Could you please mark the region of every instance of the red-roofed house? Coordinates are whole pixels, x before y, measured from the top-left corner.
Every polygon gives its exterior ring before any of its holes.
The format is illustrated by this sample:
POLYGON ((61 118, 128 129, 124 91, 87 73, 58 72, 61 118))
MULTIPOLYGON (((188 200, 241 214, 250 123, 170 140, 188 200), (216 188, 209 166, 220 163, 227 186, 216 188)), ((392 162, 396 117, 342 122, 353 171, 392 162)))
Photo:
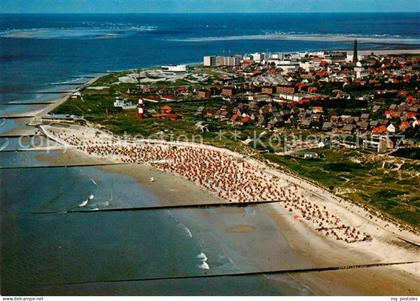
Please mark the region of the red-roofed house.
POLYGON ((181 86, 179 87, 177 87, 176 91, 179 93, 185 93, 187 91, 187 87, 181 86))
POLYGON ((372 134, 383 134, 387 132, 387 127, 385 125, 381 125, 381 126, 373 128, 372 130, 372 134))
POLYGON ((407 129, 411 127, 411 123, 407 121, 403 121, 400 125, 399 128, 400 132, 403 132, 407 129))
POLYGON ((234 122, 238 119, 239 115, 240 114, 236 114, 232 115, 233 116, 229 119, 234 122))
POLYGON ((172 107, 171 107, 167 105, 163 106, 160 109, 161 113, 164 114, 169 114, 173 112, 173 111, 172 107))
POLYGON ((306 89, 307 85, 304 83, 298 83, 297 86, 298 90, 302 91, 306 89))
POLYGON ((329 77, 327 76, 329 75, 327 71, 323 70, 321 70, 317 72, 316 75, 317 76, 321 78, 329 77))
POLYGON ((317 114, 318 113, 323 113, 323 107, 317 106, 313 107, 312 108, 313 113, 317 114))
POLYGON ((407 112, 405 115, 406 118, 409 119, 416 119, 417 113, 415 112, 407 112))
POLYGON ((317 93, 318 92, 318 88, 316 87, 308 87, 307 91, 310 93, 317 93))
POLYGON ((385 111, 385 114, 386 118, 390 119, 391 118, 397 118, 401 117, 401 112, 396 111, 392 110, 387 110, 389 111, 385 111))
POLYGON ((234 92, 234 89, 231 87, 223 87, 222 90, 221 95, 226 96, 233 96, 234 92))
POLYGON ((408 102, 415 104, 417 101, 417 100, 414 96, 410 95, 409 94, 406 98, 408 102))
POLYGON ((245 124, 249 122, 250 120, 250 116, 248 115, 244 115, 246 116, 243 116, 241 121, 243 125, 244 124, 245 124))
POLYGON ((244 60, 242 63, 242 65, 253 65, 254 63, 254 61, 250 60, 244 60))

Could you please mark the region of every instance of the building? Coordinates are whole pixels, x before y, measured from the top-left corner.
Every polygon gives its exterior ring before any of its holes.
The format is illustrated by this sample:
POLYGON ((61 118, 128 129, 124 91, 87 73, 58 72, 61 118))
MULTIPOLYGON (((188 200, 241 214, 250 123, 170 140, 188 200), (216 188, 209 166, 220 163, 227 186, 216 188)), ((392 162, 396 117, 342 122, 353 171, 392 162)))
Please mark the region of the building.
POLYGON ((161 68, 163 71, 170 72, 186 72, 188 70, 188 66, 186 65, 168 65, 166 66, 161 66, 161 68))
POLYGON ((282 74, 286 74, 290 72, 297 71, 300 65, 300 63, 298 62, 287 61, 283 60, 284 61, 276 61, 275 64, 277 68, 281 68, 282 70, 282 74))
POLYGON ((297 102, 303 99, 304 97, 304 95, 303 94, 291 93, 280 93, 279 92, 278 97, 281 101, 283 99, 289 101, 297 102))
POLYGON ((133 105, 132 102, 127 102, 119 97, 116 97, 114 102, 113 105, 115 108, 119 107, 123 109, 124 110, 135 109, 136 107, 136 105, 133 105))
POLYGON ((358 61, 358 46, 357 42, 358 44, 357 40, 354 40, 353 49, 353 62, 355 65, 358 61))
POLYGON ((168 95, 164 95, 166 96, 161 96, 161 101, 164 102, 174 102, 178 101, 177 97, 176 96, 168 95))
POLYGON ((152 95, 150 96, 144 96, 142 99, 142 101, 146 101, 154 103, 159 103, 161 101, 160 97, 156 95, 157 96, 152 95))
POLYGON ((234 89, 231 87, 223 87, 221 93, 221 95, 226 96, 233 96, 234 92, 234 89))
POLYGON ((165 105, 160 108, 160 114, 154 114, 153 117, 157 118, 172 119, 174 120, 182 118, 182 115, 174 113, 173 108, 167 105, 165 105))
POLYGON ((217 56, 216 59, 216 66, 239 66, 240 64, 241 58, 238 56, 230 56, 226 57, 224 56, 217 56))
POLYGON ((262 63, 260 62, 264 61, 265 57, 265 54, 263 53, 256 53, 252 54, 253 61, 257 63, 262 63))
POLYGON ((204 56, 203 63, 204 66, 207 67, 211 67, 216 66, 216 57, 214 56, 204 56))
POLYGON ((209 99, 211 97, 211 93, 210 90, 206 89, 202 89, 198 91, 198 97, 201 99, 209 99))
POLYGON ((265 86, 267 87, 263 87, 261 92, 264 94, 273 94, 273 92, 274 88, 269 86, 265 86))
POLYGON ((280 85, 276 87, 276 93, 285 93, 292 94, 296 92, 296 88, 292 85, 280 85))

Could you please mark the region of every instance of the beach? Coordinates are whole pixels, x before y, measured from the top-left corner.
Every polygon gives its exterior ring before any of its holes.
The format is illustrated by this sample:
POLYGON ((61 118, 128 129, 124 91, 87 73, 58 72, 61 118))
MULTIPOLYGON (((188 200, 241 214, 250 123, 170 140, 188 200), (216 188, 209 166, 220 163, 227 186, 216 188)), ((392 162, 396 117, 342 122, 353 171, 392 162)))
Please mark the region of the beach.
MULTIPOLYGON (((400 239, 419 244, 418 234, 402 229, 397 225, 377 217, 370 217, 371 213, 312 184, 269 167, 264 164, 229 151, 201 145, 181 144, 176 147, 194 147, 207 151, 219 151, 227 156, 232 156, 233 160, 246 160, 251 167, 270 177, 274 176, 280 185, 292 187, 295 193, 299 192, 301 198, 308 200, 307 206, 317 206, 326 210, 330 216, 338 217, 346 228, 332 236, 332 231, 316 229, 312 221, 304 218, 304 213, 287 202, 269 205, 266 209, 275 221, 280 231, 286 238, 290 247, 302 258, 303 266, 320 267, 389 262, 417 261, 419 254, 418 247, 414 247, 400 239), (353 226, 360 232, 358 240, 352 232, 353 226), (368 235, 372 239, 362 239, 368 235)), ((293 274, 292 277, 306 284, 318 294, 357 294, 412 295, 419 294, 415 290, 419 276, 419 263, 375 268, 356 269, 317 273, 293 274), (379 280, 368 285, 364 283, 373 277, 379 280), (391 282, 396 284, 389 286, 391 282)), ((211 191, 212 187, 207 187, 205 192, 199 182, 195 183, 179 175, 173 176, 174 171, 164 170, 162 162, 152 163, 143 162, 143 164, 136 164, 128 169, 126 165, 103 167, 135 178, 152 192, 164 197, 162 204, 187 202, 194 204, 210 191, 211 198, 206 197, 207 201, 211 200, 218 201, 225 199, 226 203, 242 201, 240 197, 235 199, 235 194, 225 194, 219 195, 217 190, 211 191), (187 200, 180 196, 180 192, 192 197, 187 200), (155 182, 149 180, 153 177, 155 182)), ((77 137, 82 141, 91 141, 94 136, 96 148, 102 143, 109 143, 110 139, 107 133, 98 134, 99 129, 83 128, 84 135, 80 135, 80 128, 43 127, 44 132, 51 138, 66 145, 66 137, 77 137)), ((118 162, 124 161, 115 152, 111 155, 94 151, 88 144, 84 144, 85 149, 90 151, 90 157, 100 161, 104 160, 118 162)), ((228 233, 246 233, 253 230, 251 226, 243 225, 227 229, 228 233)), ((137 144, 158 145, 167 143, 160 141, 131 141, 127 144, 137 144)), ((89 153, 74 145, 80 150, 71 150, 84 157, 89 153)), ((128 147, 125 142, 116 141, 112 147, 128 147)), ((292 268, 295 264, 285 264, 285 268, 292 268)), ((308 218, 317 213, 309 211, 308 218)), ((273 249, 268 243, 266 248, 273 249)), ((256 203, 262 198, 255 198, 256 203)), ((78 140, 70 140, 74 144, 78 140)), ((286 198, 292 198, 287 193, 286 198)), ((317 216, 314 220, 319 221, 317 216)))
MULTIPOLYGON (((35 296, 174 295, 247 295, 296 296, 329 295, 419 295, 418 264, 346 269, 317 272, 224 276, 211 278, 201 277, 209 275, 276 270, 304 269, 409 260, 418 258, 418 246, 402 241, 418 242, 418 236, 396 226, 385 226, 390 222, 365 218, 365 209, 339 202, 323 189, 315 199, 311 195, 317 184, 307 182, 279 166, 221 152, 236 190, 249 178, 245 174, 238 183, 232 178, 237 160, 250 165, 253 171, 261 170, 258 163, 271 173, 281 171, 275 180, 281 185, 269 189, 284 192, 292 187, 295 178, 299 187, 294 193, 305 199, 308 217, 313 217, 315 204, 322 213, 324 206, 348 228, 347 234, 371 235, 373 240, 350 242, 335 239, 331 231, 328 236, 316 225, 302 216, 302 212, 290 203, 258 204, 271 197, 254 192, 251 204, 235 204, 246 199, 255 183, 241 193, 226 192, 220 196, 222 178, 209 154, 218 153, 218 149, 202 150, 215 176, 209 178, 211 186, 200 185, 196 175, 178 167, 183 160, 173 152, 173 170, 164 165, 141 163, 137 155, 135 162, 120 162, 118 157, 90 154, 76 147, 58 147, 42 134, 38 126, 41 118, 65 102, 74 100, 72 93, 82 89, 102 75, 172 64, 185 64, 200 62, 204 56, 262 52, 283 53, 330 51, 347 51, 352 54, 352 41, 360 37, 359 53, 415 53, 418 49, 418 13, 372 14, 200 14, 3 14, 0 27, 2 77, 0 98, 1 164, 1 295, 35 296), (135 281, 142 278, 189 276, 200 278, 177 280, 135 281), (145 210, 140 208, 185 205, 191 207, 145 210), (27 149, 32 138, 44 142, 31 149, 27 149), (194 205, 225 203, 224 207, 194 205), (103 209, 121 209, 125 211, 100 211, 103 209)), ((180 154, 196 158, 195 145, 181 146, 180 154)), ((256 172, 257 181, 270 182, 272 175, 261 176, 256 172)), ((82 115, 77 108, 69 114, 82 115)), ((155 151, 164 144, 156 141, 155 151)), ((95 88, 87 93, 102 93, 95 88)))

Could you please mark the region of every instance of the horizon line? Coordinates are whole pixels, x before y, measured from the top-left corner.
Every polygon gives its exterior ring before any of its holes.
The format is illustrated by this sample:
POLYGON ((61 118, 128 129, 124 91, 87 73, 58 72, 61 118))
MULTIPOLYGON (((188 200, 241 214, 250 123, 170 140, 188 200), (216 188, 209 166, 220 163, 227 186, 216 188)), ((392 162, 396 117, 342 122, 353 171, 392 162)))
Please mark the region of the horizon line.
POLYGON ((356 11, 326 11, 301 12, 303 11, 277 12, 264 11, 258 12, 247 11, 241 12, 217 12, 219 11, 211 12, 199 12, 201 11, 193 12, 166 12, 152 11, 150 12, 0 12, 0 15, 25 15, 36 15, 47 14, 51 15, 70 14, 78 15, 87 14, 103 14, 112 15, 125 14, 129 15, 138 14, 340 14, 353 13, 372 14, 395 13, 408 13, 413 14, 420 13, 420 11, 356 11))

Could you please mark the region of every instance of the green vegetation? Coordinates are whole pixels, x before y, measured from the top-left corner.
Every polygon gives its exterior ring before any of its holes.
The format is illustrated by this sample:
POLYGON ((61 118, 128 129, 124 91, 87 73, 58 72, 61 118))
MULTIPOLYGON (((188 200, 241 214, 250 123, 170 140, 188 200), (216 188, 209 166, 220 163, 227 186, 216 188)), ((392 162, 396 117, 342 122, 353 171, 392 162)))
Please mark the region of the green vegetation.
MULTIPOLYGON (((308 160, 294 156, 282 156, 274 153, 279 150, 268 146, 271 133, 266 129, 252 125, 234 125, 228 122, 207 118, 196 114, 198 107, 219 109, 223 104, 230 110, 231 105, 218 98, 210 100, 197 100, 188 97, 184 102, 169 103, 176 114, 182 114, 182 119, 174 120, 152 117, 150 112, 144 120, 137 120, 136 109, 117 113, 109 113, 116 96, 121 96, 135 102, 138 97, 127 94, 127 88, 135 88, 135 84, 112 84, 124 73, 106 75, 94 83, 93 86, 107 86, 107 89, 99 90, 84 89, 82 99, 71 99, 57 108, 54 113, 76 114, 83 116, 89 121, 100 124, 116 134, 146 137, 158 139, 195 141, 222 147, 268 160, 296 173, 301 176, 317 182, 334 192, 360 204, 378 209, 391 216, 406 222, 416 227, 420 226, 420 190, 419 165, 416 161, 390 156, 379 156, 365 151, 344 149, 316 149, 321 158, 308 160), (262 137, 255 149, 252 143, 248 146, 240 142, 249 138, 262 137), (208 131, 203 131, 196 125, 199 121, 207 125, 208 131)), ((284 134, 307 135, 312 133, 308 130, 296 130, 281 128, 280 134, 274 142, 280 148, 284 145, 284 134)), ((419 159, 418 149, 410 150, 399 150, 393 155, 414 159, 419 159)), ((342 112, 360 106, 360 101, 345 101, 342 106, 342 112)), ((166 87, 187 84, 182 80, 178 82, 156 82, 157 87, 166 87)), ((210 69, 198 68, 198 71, 215 78, 220 75, 210 69)), ((147 110, 160 111, 161 104, 146 103, 147 110)))
POLYGON ((399 149, 393 153, 391 154, 394 156, 420 160, 420 149, 418 148, 406 148, 402 149, 399 149))
POLYGON ((361 204, 376 208, 398 219, 417 227, 420 227, 420 179, 416 174, 419 170, 419 163, 409 160, 397 170, 397 164, 391 156, 386 156, 386 159, 375 159, 376 155, 362 151, 343 149, 317 149, 318 153, 323 155, 321 159, 313 160, 306 160, 288 156, 280 156, 272 154, 263 154, 268 160, 284 166, 302 176, 318 182, 328 189, 361 204))

